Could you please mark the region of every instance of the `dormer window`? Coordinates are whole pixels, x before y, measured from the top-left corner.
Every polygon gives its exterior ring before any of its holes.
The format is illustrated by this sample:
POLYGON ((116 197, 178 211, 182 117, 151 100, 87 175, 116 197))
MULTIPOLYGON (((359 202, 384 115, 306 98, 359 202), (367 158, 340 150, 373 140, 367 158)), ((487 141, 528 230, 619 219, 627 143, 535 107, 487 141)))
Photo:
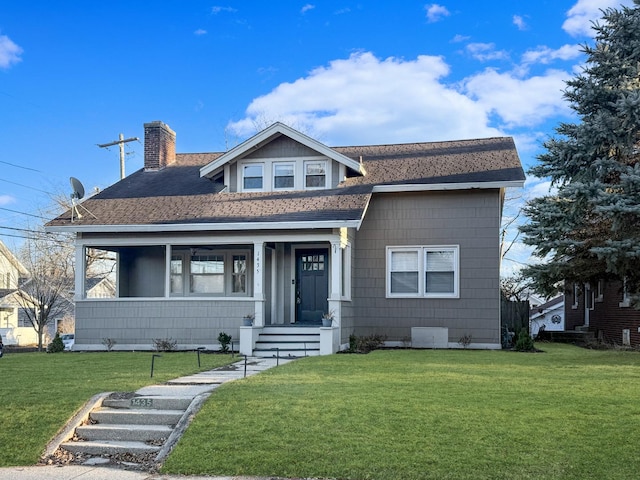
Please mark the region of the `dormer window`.
POLYGON ((320 188, 326 188, 326 181, 327 161, 308 161, 304 163, 305 179, 305 188, 309 189, 320 188))
POLYGON ((262 190, 264 182, 264 165, 260 163, 256 163, 252 164, 247 164, 243 166, 243 190, 247 191, 250 190, 262 190))
POLYGON ((295 164, 292 162, 279 162, 273 164, 273 172, 274 178, 273 180, 274 190, 287 189, 294 189, 295 183, 295 164))

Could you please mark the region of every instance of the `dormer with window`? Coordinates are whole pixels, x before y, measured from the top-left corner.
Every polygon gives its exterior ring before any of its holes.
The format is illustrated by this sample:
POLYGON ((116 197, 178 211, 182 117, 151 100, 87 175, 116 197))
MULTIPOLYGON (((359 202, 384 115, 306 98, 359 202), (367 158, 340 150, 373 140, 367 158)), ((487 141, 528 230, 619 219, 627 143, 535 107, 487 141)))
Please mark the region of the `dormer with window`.
POLYGON ((224 183, 227 192, 269 192, 317 190, 335 188, 346 176, 363 175, 364 171, 361 163, 343 155, 328 147, 280 123, 276 123, 259 134, 234 148, 200 170, 201 176, 211 178, 224 183))

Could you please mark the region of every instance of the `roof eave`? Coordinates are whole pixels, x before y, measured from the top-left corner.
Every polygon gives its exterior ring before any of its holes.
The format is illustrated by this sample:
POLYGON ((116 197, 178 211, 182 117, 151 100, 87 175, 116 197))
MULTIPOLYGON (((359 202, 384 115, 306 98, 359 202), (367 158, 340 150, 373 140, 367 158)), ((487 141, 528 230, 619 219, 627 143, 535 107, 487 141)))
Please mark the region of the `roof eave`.
POLYGON ((216 231, 239 230, 247 231, 252 230, 295 230, 351 227, 359 230, 363 217, 359 219, 341 220, 286 222, 238 222, 178 224, 154 224, 120 225, 52 225, 45 227, 45 231, 50 232, 106 233, 128 233, 177 232, 216 231))
POLYGON ((462 190, 475 189, 490 189, 514 187, 524 187, 524 180, 513 180, 511 181, 500 181, 478 182, 454 183, 415 184, 404 184, 382 185, 377 185, 373 187, 373 193, 379 193, 415 192, 422 191, 462 190))

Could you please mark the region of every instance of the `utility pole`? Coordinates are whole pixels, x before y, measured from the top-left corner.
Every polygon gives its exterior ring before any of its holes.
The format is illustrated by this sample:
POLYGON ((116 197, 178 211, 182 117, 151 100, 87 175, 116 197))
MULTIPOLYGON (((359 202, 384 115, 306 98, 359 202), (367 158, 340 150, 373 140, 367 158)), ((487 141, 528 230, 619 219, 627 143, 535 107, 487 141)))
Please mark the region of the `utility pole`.
POLYGON ((119 145, 120 155, 120 179, 124 179, 125 175, 125 161, 124 144, 128 142, 134 141, 138 141, 140 139, 137 137, 132 137, 124 140, 124 136, 121 132, 119 135, 119 140, 115 141, 105 144, 98 144, 97 146, 101 148, 105 148, 116 145, 119 145))

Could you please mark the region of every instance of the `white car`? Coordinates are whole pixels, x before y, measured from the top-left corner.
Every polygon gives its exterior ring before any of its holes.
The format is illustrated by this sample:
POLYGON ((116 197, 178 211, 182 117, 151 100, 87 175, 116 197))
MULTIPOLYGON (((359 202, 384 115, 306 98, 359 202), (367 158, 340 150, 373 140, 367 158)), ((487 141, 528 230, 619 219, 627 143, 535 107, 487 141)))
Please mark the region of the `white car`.
POLYGON ((73 334, 62 334, 60 337, 64 345, 64 351, 68 351, 72 350, 75 340, 75 335, 73 334))

